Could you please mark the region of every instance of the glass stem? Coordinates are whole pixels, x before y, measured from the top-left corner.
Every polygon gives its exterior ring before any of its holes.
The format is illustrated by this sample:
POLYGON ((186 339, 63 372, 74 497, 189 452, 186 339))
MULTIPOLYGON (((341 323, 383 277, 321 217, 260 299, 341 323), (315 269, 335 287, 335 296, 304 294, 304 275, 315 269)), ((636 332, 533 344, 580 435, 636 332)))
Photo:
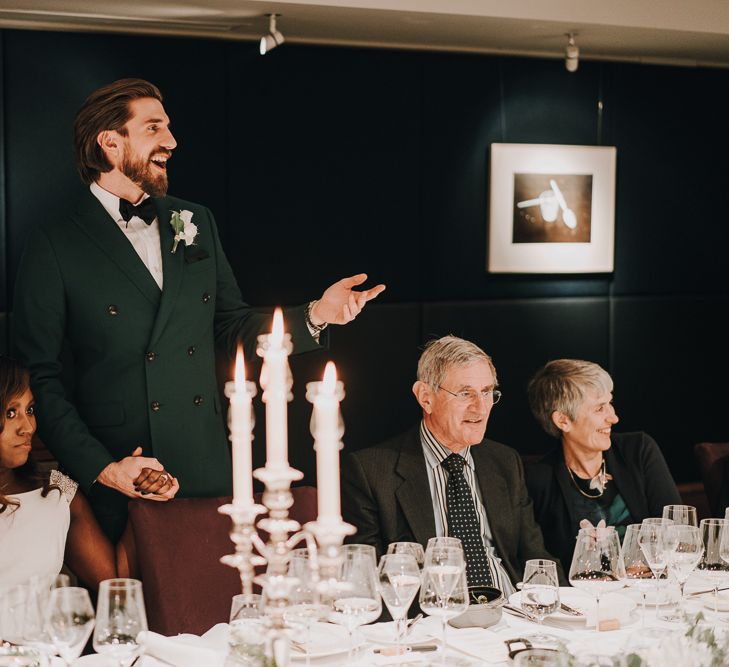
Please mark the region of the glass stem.
POLYGON ((719 587, 718 581, 717 581, 714 586, 714 608, 715 616, 718 616, 718 585, 719 587))
POLYGON ((596 631, 600 632, 600 605, 599 592, 596 596, 596 631))
POLYGON ((683 582, 679 582, 680 594, 678 613, 680 619, 684 616, 684 589, 685 583, 685 579, 683 582))
POLYGON ((445 666, 446 664, 445 658, 446 650, 447 628, 447 619, 445 615, 443 615, 441 621, 442 619, 442 644, 441 665, 445 666))
POLYGON ((306 644, 305 661, 306 667, 310 667, 310 651, 312 628, 312 621, 308 620, 306 627, 306 644))

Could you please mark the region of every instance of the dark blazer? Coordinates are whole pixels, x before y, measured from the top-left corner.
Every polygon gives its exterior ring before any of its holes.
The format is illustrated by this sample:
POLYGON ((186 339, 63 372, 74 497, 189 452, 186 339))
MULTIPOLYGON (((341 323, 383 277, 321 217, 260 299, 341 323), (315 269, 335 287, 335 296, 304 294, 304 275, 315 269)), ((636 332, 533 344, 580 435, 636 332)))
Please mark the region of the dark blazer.
MULTIPOLYGON (((40 436, 65 469, 81 484, 105 528, 103 514, 124 514, 127 498, 93 482, 105 466, 128 455, 139 445, 146 456, 155 456, 180 481, 180 496, 222 496, 231 493, 231 459, 215 373, 215 345, 231 354, 239 338, 243 341, 247 357, 255 354, 256 336, 270 327, 270 316, 255 312, 244 302, 220 243, 212 213, 203 206, 171 197, 155 199, 158 214, 164 283, 162 292, 126 237, 92 193, 87 191, 70 217, 43 224, 30 237, 17 275, 14 308, 15 343, 19 358, 28 366, 36 402, 40 436), (173 231, 169 223, 172 210, 190 209, 199 231, 193 246, 180 245, 172 255, 173 231), (72 360, 65 368, 61 360, 72 360)), ((303 306, 289 311, 285 317, 297 352, 319 347, 306 329, 303 306)))
MULTIPOLYGON (((681 498, 658 446, 650 436, 642 432, 611 434, 611 447, 604 454, 607 472, 614 477, 612 481, 625 502, 634 523, 638 523, 648 517, 660 517, 665 504, 681 504, 681 498)), ((560 446, 537 463, 527 465, 525 471, 528 490, 533 501, 536 520, 542 528, 547 549, 559 556, 567 572, 570 567, 580 520, 585 517, 578 516, 568 500, 571 496, 571 482, 560 446)))
MULTIPOLYGON (((418 426, 406 433, 373 447, 349 453, 344 457, 342 475, 342 507, 344 519, 357 527, 357 533, 349 541, 374 545, 379 555, 385 551, 388 544, 397 541, 414 541, 426 546, 428 539, 436 535, 435 522, 425 459, 422 449, 418 426)), ((513 583, 521 580, 525 561, 534 558, 554 558, 547 553, 539 526, 534 521, 531 501, 526 490, 521 459, 516 451, 497 442, 485 439, 482 443, 471 448, 477 478, 497 553, 513 583)))

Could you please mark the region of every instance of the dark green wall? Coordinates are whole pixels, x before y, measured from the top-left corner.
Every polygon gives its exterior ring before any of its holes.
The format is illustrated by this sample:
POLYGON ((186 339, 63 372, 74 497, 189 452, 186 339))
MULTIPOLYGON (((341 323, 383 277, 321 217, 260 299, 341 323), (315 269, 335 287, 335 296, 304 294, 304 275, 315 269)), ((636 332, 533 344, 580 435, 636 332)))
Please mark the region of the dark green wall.
MULTIPOLYGON (((720 324, 729 304, 726 262, 729 231, 721 195, 726 189, 729 143, 722 96, 729 87, 729 71, 583 62, 576 74, 568 74, 559 60, 292 46, 287 44, 262 59, 253 44, 177 39, 2 30, 0 86, 5 177, 0 195, 0 226, 7 283, 0 311, 10 311, 13 278, 26 236, 38 221, 71 205, 81 188, 72 164, 71 127, 75 111, 92 89, 122 76, 142 76, 160 85, 179 145, 170 164, 171 194, 206 203, 216 214, 227 251, 248 301, 258 305, 300 302, 319 294, 332 280, 364 269, 389 289, 356 323, 333 332, 330 356, 337 362, 346 386, 346 446, 365 446, 407 427, 418 415, 410 390, 420 345, 429 337, 452 332, 473 339, 493 355, 505 397, 490 418, 489 434, 527 453, 544 451, 551 443, 530 418, 524 384, 545 360, 562 356, 584 357, 605 365, 616 381, 615 402, 623 430, 645 429, 659 441, 679 482, 698 478, 690 447, 700 440, 729 440, 726 333, 720 324), (616 145, 618 153, 615 272, 608 275, 558 276, 494 276, 485 273, 489 144, 513 142, 616 145)), ((304 384, 322 371, 325 354, 293 360, 296 399, 290 414, 292 461, 309 475, 314 471, 304 384)), ((259 417, 256 460, 262 461, 263 419, 259 417)))

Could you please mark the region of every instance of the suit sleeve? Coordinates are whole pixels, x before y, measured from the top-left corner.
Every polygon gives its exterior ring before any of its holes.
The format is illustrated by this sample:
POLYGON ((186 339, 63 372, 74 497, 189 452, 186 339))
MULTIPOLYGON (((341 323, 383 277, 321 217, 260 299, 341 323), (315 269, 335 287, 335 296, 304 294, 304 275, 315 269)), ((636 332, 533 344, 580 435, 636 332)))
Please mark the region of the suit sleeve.
POLYGON ((650 516, 661 516, 664 505, 675 504, 681 504, 682 500, 663 456, 655 440, 649 435, 642 433, 641 452, 641 465, 646 486, 646 498, 649 510, 650 516))
POLYGON ((343 458, 341 481, 342 487, 342 514, 345 521, 355 526, 356 534, 346 540, 351 543, 368 544, 374 546, 378 555, 383 553, 383 543, 380 525, 378 505, 372 493, 370 485, 365 472, 358 458, 348 453, 343 458))
POLYGON ((40 437, 62 465, 87 493, 99 473, 114 460, 102 443, 92 436, 69 398, 62 380, 61 354, 64 346, 66 321, 65 293, 62 273, 51 243, 43 231, 39 230, 31 237, 21 260, 15 287, 14 310, 14 336, 16 353, 20 361, 29 369, 32 392, 35 398, 40 437))
MULTIPOLYGON (((270 331, 271 315, 257 312, 251 306, 244 302, 233 272, 223 250, 212 213, 205 208, 210 223, 217 269, 217 285, 215 323, 214 321, 216 344, 230 356, 234 356, 238 340, 243 343, 246 356, 253 357, 257 346, 257 335, 270 331)), ((321 348, 309 331, 305 321, 306 304, 284 310, 286 329, 291 333, 294 353, 300 353, 321 348)))

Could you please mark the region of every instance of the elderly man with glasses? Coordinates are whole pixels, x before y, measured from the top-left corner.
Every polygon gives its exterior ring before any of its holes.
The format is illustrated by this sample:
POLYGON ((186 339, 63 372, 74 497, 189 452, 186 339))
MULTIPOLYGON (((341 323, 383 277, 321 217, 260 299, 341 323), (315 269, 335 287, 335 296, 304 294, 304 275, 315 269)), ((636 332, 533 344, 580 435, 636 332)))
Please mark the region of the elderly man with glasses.
POLYGON ((509 595, 521 578, 525 561, 534 558, 553 559, 546 551, 541 531, 534 519, 531 501, 527 493, 521 459, 515 450, 483 437, 491 411, 500 398, 495 368, 489 355, 471 342, 452 336, 429 342, 421 356, 413 391, 423 413, 422 421, 408 432, 381 444, 347 455, 343 470, 343 511, 345 519, 356 526, 357 532, 351 541, 372 544, 380 554, 394 541, 414 541, 425 545, 430 537, 451 535, 462 539, 469 586, 494 586, 509 595))

